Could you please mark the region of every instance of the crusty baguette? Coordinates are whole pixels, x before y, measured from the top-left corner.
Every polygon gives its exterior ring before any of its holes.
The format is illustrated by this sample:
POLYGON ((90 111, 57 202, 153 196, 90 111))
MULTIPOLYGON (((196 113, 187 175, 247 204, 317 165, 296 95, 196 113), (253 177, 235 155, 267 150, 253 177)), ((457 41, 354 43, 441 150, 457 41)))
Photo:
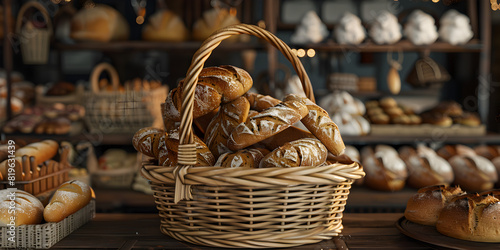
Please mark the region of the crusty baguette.
MULTIPOLYGON (((196 144, 197 156, 197 162, 196 166, 213 166, 215 163, 215 159, 213 155, 206 145, 201 139, 194 135, 194 140, 196 144)), ((166 142, 166 146, 167 150, 172 152, 166 152, 171 156, 173 155, 178 156, 179 139, 180 135, 178 130, 173 130, 168 135, 166 142)), ((168 163, 172 166, 177 164, 177 156, 175 159, 169 158, 168 163)), ((163 151, 163 156, 165 153, 163 151)))
POLYGON ((304 102, 308 109, 308 114, 301 121, 309 131, 317 137, 326 147, 332 154, 336 155, 340 155, 345 151, 345 146, 343 141, 339 130, 337 126, 331 119, 327 111, 317 105, 307 98, 295 95, 288 95, 285 99, 285 101, 293 99, 304 102))
POLYGON ((230 151, 227 146, 228 138, 232 130, 241 123, 246 121, 250 109, 250 105, 248 101, 245 97, 241 96, 233 101, 222 105, 219 111, 209 124, 206 131, 204 141, 216 159, 221 155, 230 151))
POLYGON ((229 168, 235 168, 244 167, 255 168, 259 167, 260 161, 263 159, 264 155, 261 150, 255 149, 243 149, 233 153, 229 152, 222 154, 218 159, 215 166, 219 166, 229 168))
POLYGON ((43 214, 45 221, 50 222, 57 222, 61 221, 68 216, 76 212, 87 205, 90 201, 92 196, 90 187, 86 184, 82 182, 75 180, 63 183, 56 191, 45 208, 43 214))
POLYGON ((32 195, 24 191, 20 190, 15 190, 15 192, 7 189, 3 189, 5 190, 0 190, 0 226, 7 226, 11 221, 11 217, 15 218, 14 220, 15 226, 38 224, 42 223, 43 216, 43 212, 44 208, 42 202, 32 195), (9 212, 11 209, 11 197, 15 197, 15 213, 9 212), (14 192, 16 195, 12 196, 11 192, 14 192))
POLYGON ((465 194, 458 185, 452 187, 445 185, 432 185, 424 188, 420 188, 416 194, 412 195, 408 201, 404 214, 406 219, 415 223, 432 226, 436 224, 441 211, 454 197, 465 194))
POLYGON ((301 101, 292 100, 280 103, 273 107, 267 109, 252 117, 245 122, 240 124, 232 131, 230 136, 228 139, 228 148, 234 151, 241 149, 254 144, 272 136, 286 129, 302 119, 308 112, 307 107, 301 101))
POLYGON ((247 98, 250 104, 251 109, 258 111, 262 111, 268 108, 275 106, 282 101, 268 95, 264 95, 251 92, 248 92, 244 95, 246 99, 247 98))
POLYGON ((287 143, 273 151, 264 157, 260 163, 260 168, 275 167, 283 167, 287 168, 289 167, 312 166, 320 166, 326 162, 328 152, 326 148, 319 140, 315 139, 305 138, 306 139, 301 139, 287 143))

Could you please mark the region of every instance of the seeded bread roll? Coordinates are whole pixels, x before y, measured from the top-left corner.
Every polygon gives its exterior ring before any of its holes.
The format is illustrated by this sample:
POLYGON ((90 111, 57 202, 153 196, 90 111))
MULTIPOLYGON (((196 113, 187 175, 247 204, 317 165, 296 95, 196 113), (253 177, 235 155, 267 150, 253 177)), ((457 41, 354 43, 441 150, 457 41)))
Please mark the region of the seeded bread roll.
POLYGON ((384 145, 378 145, 374 147, 366 146, 361 149, 361 162, 367 175, 364 178, 363 183, 370 188, 383 191, 395 191, 400 190, 405 186, 405 182, 408 176, 407 168, 404 162, 400 159, 396 150, 390 146, 384 145))
POLYGON ((415 223, 432 226, 435 226, 442 209, 455 197, 466 193, 458 186, 452 187, 445 185, 434 185, 418 189, 417 193, 412 196, 408 201, 404 214, 406 219, 415 223))
POLYGON ((454 178, 453 170, 447 161, 438 155, 431 149, 420 144, 417 149, 408 146, 404 146, 399 149, 399 153, 400 157, 405 163, 408 168, 409 174, 407 181, 408 185, 415 188, 422 188, 428 186, 443 184, 450 184, 453 182, 454 178))
POLYGON ((275 167, 283 167, 287 168, 289 167, 312 166, 319 166, 325 163, 328 153, 326 148, 319 140, 307 138, 305 139, 301 139, 287 143, 280 147, 274 150, 269 154, 264 157, 260 164, 260 168, 275 167))
MULTIPOLYGON (((175 156, 175 159, 169 158, 167 162, 168 162, 169 166, 173 166, 177 165, 177 159, 179 143, 179 139, 180 135, 178 130, 173 130, 168 135, 166 142, 166 147, 168 151, 166 152, 163 151, 160 155, 165 163, 165 154, 170 154, 170 156, 175 156)), ((215 158, 207 146, 201 139, 194 135, 194 140, 196 144, 197 154, 197 162, 196 166, 213 166, 215 162, 215 158)), ((163 165, 166 166, 168 165, 163 165)))
POLYGON ((249 92, 244 95, 248 100, 250 104, 251 109, 258 111, 262 111, 268 108, 275 106, 282 101, 279 100, 274 98, 268 95, 263 95, 255 93, 249 92))
POLYGON ((338 128, 336 124, 331 120, 328 114, 325 110, 314 103, 310 100, 306 98, 300 96, 294 95, 288 95, 284 100, 286 101, 291 100, 295 100, 302 101, 306 105, 308 109, 308 113, 301 121, 309 131, 313 134, 325 145, 329 152, 335 155, 339 155, 344 152, 345 146, 338 128))
POLYGON ((31 194, 21 190, 16 190, 12 191, 7 189, 2 189, 4 190, 0 190, 0 226, 6 226, 12 222, 11 217, 14 217, 14 222, 15 226, 38 224, 42 223, 43 216, 43 212, 44 208, 42 202, 32 195, 31 194), (15 210, 12 209, 11 206, 12 199, 16 199, 13 201, 15 204, 15 210), (15 211, 15 213, 11 212, 15 211))
MULTIPOLYGON (((195 96, 193 108, 193 118, 197 118, 207 114, 220 106, 221 102, 226 103, 232 101, 246 93, 253 86, 253 81, 249 73, 242 69, 232 66, 226 66, 204 68, 199 75, 197 84, 195 88, 195 96)), ((181 119, 180 113, 182 101, 182 93, 184 85, 184 80, 182 80, 177 88, 171 90, 165 102, 166 104, 163 109, 163 118, 178 121, 181 119)))
POLYGON ((436 224, 437 231, 447 236, 464 240, 482 242, 500 242, 500 221, 498 217, 500 209, 500 195, 498 191, 494 191, 480 194, 466 194, 453 198, 447 206, 442 209, 436 224))
POLYGON ((496 169, 494 165, 490 161, 483 157, 475 155, 456 155, 448 160, 453 169, 455 177, 454 183, 461 186, 464 190, 474 192, 484 191, 492 189, 497 181, 498 177, 496 169))
POLYGON ((251 168, 255 168, 259 167, 260 161, 265 157, 261 150, 255 149, 243 149, 233 153, 229 152, 222 154, 218 159, 215 166, 219 166, 229 168, 247 167, 251 168))
POLYGON ((229 136, 233 129, 241 123, 246 121, 250 109, 250 105, 248 101, 245 97, 241 96, 233 101, 222 105, 219 111, 209 124, 206 131, 204 140, 216 159, 222 154, 229 152, 231 152, 227 146, 229 136))
POLYGON ((76 212, 87 205, 91 199, 91 191, 90 187, 86 184, 77 180, 73 180, 62 184, 56 191, 45 208, 43 214, 45 221, 50 222, 58 222, 63 220, 63 219, 76 212))
POLYGON ((308 111, 307 106, 300 101, 292 100, 280 103, 275 106, 262 111, 257 115, 252 117, 245 122, 240 124, 232 131, 228 141, 228 148, 234 151, 241 149, 254 144, 272 136, 284 130, 300 120, 307 115, 308 111))

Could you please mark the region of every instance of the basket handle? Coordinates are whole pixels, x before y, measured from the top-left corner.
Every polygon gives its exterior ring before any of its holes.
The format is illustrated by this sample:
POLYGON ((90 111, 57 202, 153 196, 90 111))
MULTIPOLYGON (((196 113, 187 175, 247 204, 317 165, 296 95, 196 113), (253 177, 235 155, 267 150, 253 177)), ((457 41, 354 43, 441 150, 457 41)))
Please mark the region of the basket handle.
MULTIPOLYGON (((180 136, 179 159, 178 163, 182 165, 194 165, 192 161, 184 161, 184 156, 181 152, 181 146, 194 143, 192 127, 193 115, 192 117, 195 88, 197 83, 199 74, 203 68, 205 62, 209 57, 214 49, 224 40, 234 35, 245 34, 252 35, 265 40, 281 51, 286 58, 290 61, 300 79, 306 95, 310 100, 315 101, 312 86, 309 78, 302 64, 297 56, 292 51, 289 46, 270 32, 264 29, 254 25, 244 24, 237 24, 220 29, 216 31, 208 38, 204 42, 194 55, 186 76, 183 87, 181 113, 180 136)), ((189 157, 196 163, 196 151, 194 151, 194 156, 189 157)))
POLYGON ((24 14, 29 8, 34 8, 40 11, 42 14, 46 22, 49 33, 52 34, 52 24, 49 13, 48 12, 42 4, 36 1, 30 1, 23 5, 20 10, 19 9, 18 16, 16 22, 16 33, 20 33, 22 23, 24 14))
POLYGON ((100 92, 99 83, 98 85, 99 79, 99 77, 103 71, 107 71, 109 73, 112 85, 114 91, 118 91, 119 87, 119 78, 118 74, 116 70, 111 64, 104 62, 97 64, 92 71, 90 79, 91 88, 93 93, 98 93, 100 92))

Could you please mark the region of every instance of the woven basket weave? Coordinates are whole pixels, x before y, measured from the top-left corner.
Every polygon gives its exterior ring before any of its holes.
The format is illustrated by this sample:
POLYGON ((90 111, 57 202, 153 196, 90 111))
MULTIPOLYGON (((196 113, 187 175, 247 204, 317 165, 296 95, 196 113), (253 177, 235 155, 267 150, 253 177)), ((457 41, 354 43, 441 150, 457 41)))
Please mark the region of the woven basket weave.
POLYGON ((141 171, 142 175, 150 181, 161 220, 161 232, 178 240, 206 246, 234 248, 268 248, 289 247, 318 242, 339 234, 342 229, 342 214, 352 182, 365 175, 359 163, 337 164, 319 167, 275 168, 225 168, 213 166, 205 167, 192 167, 196 162, 196 149, 193 141, 192 114, 195 88, 198 76, 206 60, 221 41, 233 35, 244 34, 253 35, 265 40, 280 50, 292 64, 303 85, 306 95, 314 101, 310 80, 298 58, 285 43, 267 31, 252 25, 240 24, 224 28, 216 32, 204 42, 194 56, 186 77, 182 101, 178 166, 174 167, 165 167, 144 163, 141 171))

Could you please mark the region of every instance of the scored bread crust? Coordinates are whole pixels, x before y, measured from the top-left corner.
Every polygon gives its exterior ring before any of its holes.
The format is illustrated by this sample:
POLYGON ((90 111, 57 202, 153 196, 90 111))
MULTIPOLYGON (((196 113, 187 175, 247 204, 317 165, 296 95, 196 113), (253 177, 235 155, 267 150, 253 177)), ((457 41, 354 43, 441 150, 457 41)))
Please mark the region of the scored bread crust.
POLYGON ((327 111, 317 105, 307 98, 295 95, 289 95, 283 100, 296 100, 304 102, 308 109, 308 113, 301 121, 309 131, 317 137, 326 147, 332 154, 336 155, 340 155, 345 151, 345 146, 339 130, 337 125, 332 121, 327 111))
POLYGON ((264 110, 258 114, 252 117, 245 122, 240 124, 232 131, 230 136, 228 139, 228 145, 229 149, 235 151, 254 144, 272 136, 286 129, 302 119, 303 117, 307 115, 308 111, 307 107, 301 101, 291 100, 280 103, 273 107, 264 110))
POLYGON ((209 124, 206 130, 204 141, 216 159, 223 153, 231 152, 227 146, 228 139, 233 129, 241 123, 246 121, 250 109, 250 105, 248 101, 245 97, 241 96, 233 101, 222 105, 219 111, 209 124))
POLYGON ((480 156, 467 156, 457 155, 450 158, 449 162, 453 169, 455 177, 454 183, 461 186, 464 189, 468 191, 484 191, 492 189, 497 180, 498 176, 495 168, 493 164, 485 158, 480 156))
POLYGON ((312 138, 317 139, 313 134, 307 131, 301 129, 294 126, 292 126, 260 142, 268 149, 273 150, 289 142, 305 138, 312 138))
POLYGON ((260 168, 277 167, 283 167, 287 168, 291 167, 310 166, 314 167, 319 166, 325 163, 327 158, 328 152, 326 148, 319 140, 315 139, 305 138, 306 139, 301 139, 287 143, 271 152, 263 158, 260 164, 260 168))
POLYGON ((25 191, 21 190, 15 190, 15 213, 8 212, 12 210, 11 204, 11 190, 5 189, 0 191, 0 226, 7 226, 11 221, 11 217, 15 217, 14 222, 16 226, 36 224, 41 224, 43 217, 43 212, 44 208, 42 202, 35 197, 31 194, 25 191))
POLYGON ((90 187, 86 184, 82 182, 76 180, 72 180, 62 184, 56 191, 45 208, 43 214, 45 221, 50 222, 57 222, 61 221, 68 216, 76 212, 87 205, 90 201, 92 197, 90 187))
POLYGON ((399 157, 393 148, 383 145, 377 145, 375 148, 368 146, 363 147, 360 152, 361 156, 361 162, 364 167, 366 174, 363 181, 365 185, 373 189, 385 191, 394 191, 401 190, 405 185, 408 174, 405 164, 399 157))
POLYGON ((281 102, 281 101, 271 96, 267 95, 258 94, 258 93, 247 92, 244 96, 249 101, 251 109, 254 110, 259 111, 259 112, 271 107, 275 106, 279 103, 281 102))
POLYGON ((407 203, 407 205, 404 214, 406 219, 415 223, 432 226, 436 224, 441 211, 454 197, 465 194, 460 187, 456 186, 453 187, 445 185, 434 185, 419 189, 417 193, 411 196, 407 203))
POLYGON ((215 166, 219 166, 227 168, 236 168, 243 167, 254 168, 259 166, 260 162, 264 157, 264 155, 262 151, 258 149, 253 148, 251 149, 243 149, 233 153, 229 152, 222 154, 218 159, 215 166))
MULTIPOLYGON (((172 130, 168 135, 166 140, 166 144, 167 152, 163 151, 161 155, 163 157, 165 157, 165 154, 169 155, 168 161, 164 158, 162 158, 164 164, 171 164, 163 166, 173 166, 177 165, 177 161, 178 149, 180 143, 179 140, 180 135, 178 130, 172 130)), ((197 162, 196 166, 213 166, 215 162, 215 159, 213 155, 206 144, 199 138, 194 134, 194 141, 196 144, 197 158, 197 162)))
POLYGON ((145 155, 152 157, 157 157, 158 154, 160 138, 164 133, 162 129, 151 127, 146 127, 137 131, 132 138, 133 146, 137 151, 145 155))

